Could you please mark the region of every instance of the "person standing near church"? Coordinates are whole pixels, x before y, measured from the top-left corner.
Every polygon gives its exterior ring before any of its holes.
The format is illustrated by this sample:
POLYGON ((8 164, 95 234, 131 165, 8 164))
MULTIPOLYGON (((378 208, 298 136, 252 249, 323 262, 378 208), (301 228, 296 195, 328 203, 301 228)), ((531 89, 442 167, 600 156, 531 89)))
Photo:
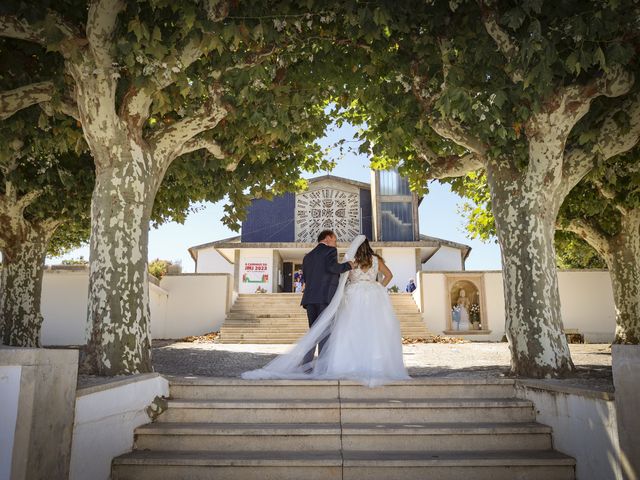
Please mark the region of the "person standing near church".
POLYGON ((410 293, 414 292, 416 289, 417 288, 413 279, 410 279, 405 289, 405 292, 410 293))
MULTIPOLYGON (((302 274, 305 284, 301 305, 306 309, 309 326, 310 328, 326 307, 327 307, 335 293, 339 282, 340 274, 350 270, 354 267, 354 262, 339 263, 337 255, 337 236, 332 230, 324 230, 318 236, 318 245, 305 256, 303 260, 302 274)), ((310 363, 313 359, 316 350, 315 346, 304 356, 304 364, 310 363)), ((322 340, 318 346, 319 351, 321 351, 328 337, 322 340)))

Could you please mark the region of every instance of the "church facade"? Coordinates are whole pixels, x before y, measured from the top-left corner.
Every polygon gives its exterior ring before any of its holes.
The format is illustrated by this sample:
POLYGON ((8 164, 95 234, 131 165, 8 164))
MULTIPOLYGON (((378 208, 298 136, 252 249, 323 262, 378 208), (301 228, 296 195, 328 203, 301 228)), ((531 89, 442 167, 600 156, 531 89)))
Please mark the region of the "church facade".
POLYGON ((382 255, 394 275, 390 286, 403 292, 409 280, 416 278, 417 271, 463 271, 470 246, 424 235, 419 231, 418 210, 421 199, 409 190, 408 181, 395 171, 372 171, 370 184, 330 175, 310 179, 308 190, 298 193, 288 193, 269 200, 253 199, 239 236, 191 247, 189 251, 196 264, 196 273, 231 273, 234 279, 234 291, 238 293, 259 293, 294 292, 296 272, 300 269, 304 255, 316 245, 317 235, 325 228, 337 232, 339 254, 343 254, 351 241, 359 234, 366 235, 375 251, 382 255))

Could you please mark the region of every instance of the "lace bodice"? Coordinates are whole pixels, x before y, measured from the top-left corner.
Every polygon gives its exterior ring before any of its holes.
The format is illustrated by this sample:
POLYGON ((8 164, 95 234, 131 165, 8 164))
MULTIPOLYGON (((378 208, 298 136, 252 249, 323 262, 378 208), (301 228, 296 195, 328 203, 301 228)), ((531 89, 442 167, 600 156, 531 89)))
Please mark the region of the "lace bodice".
POLYGON ((365 271, 364 271, 357 267, 349 272, 349 280, 351 283, 362 282, 375 282, 377 278, 378 268, 378 258, 374 256, 372 260, 372 266, 365 271))

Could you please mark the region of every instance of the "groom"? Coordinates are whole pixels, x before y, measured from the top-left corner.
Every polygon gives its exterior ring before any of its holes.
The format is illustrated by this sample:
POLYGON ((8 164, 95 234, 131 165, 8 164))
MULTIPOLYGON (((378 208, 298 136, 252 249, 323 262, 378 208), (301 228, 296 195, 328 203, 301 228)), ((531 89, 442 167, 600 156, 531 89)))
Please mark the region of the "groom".
MULTIPOLYGON (((340 274, 352 269, 355 264, 351 261, 344 263, 337 263, 337 238, 333 230, 324 230, 318 236, 318 245, 303 258, 303 275, 305 279, 305 288, 302 299, 301 305, 306 309, 308 320, 310 328, 330 302, 336 291, 338 286, 340 274)), ((303 364, 307 364, 312 361, 315 353, 315 345, 304 357, 303 364)), ((318 346, 320 353, 328 337, 325 337, 318 346)))

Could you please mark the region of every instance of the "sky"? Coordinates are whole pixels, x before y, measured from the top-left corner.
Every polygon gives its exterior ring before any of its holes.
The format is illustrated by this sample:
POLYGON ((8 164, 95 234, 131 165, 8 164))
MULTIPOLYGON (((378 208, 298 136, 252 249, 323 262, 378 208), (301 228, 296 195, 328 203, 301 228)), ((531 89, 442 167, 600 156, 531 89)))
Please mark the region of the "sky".
MULTIPOLYGON (((239 234, 224 226, 220 220, 224 213, 223 208, 225 201, 214 203, 204 203, 196 205, 198 211, 190 214, 184 224, 172 222, 150 230, 149 239, 149 261, 158 258, 181 263, 185 273, 194 272, 195 265, 188 251, 189 247, 233 236, 239 234)), ((458 211, 460 205, 463 201, 459 196, 451 192, 448 186, 433 182, 427 195, 423 200, 419 208, 420 233, 468 245, 473 248, 466 262, 466 270, 500 270, 500 252, 497 243, 485 243, 467 238, 464 229, 464 220, 458 211)), ((341 157, 337 150, 330 150, 327 155, 336 161, 336 166, 331 172, 305 173, 303 177, 310 178, 328 173, 338 176, 369 183, 371 179, 367 156, 346 152, 341 157)), ((345 125, 339 128, 334 126, 320 142, 326 148, 342 138, 352 140, 357 129, 350 125, 345 125)), ((89 249, 87 245, 69 252, 64 256, 47 259, 47 264, 56 264, 65 259, 89 258, 89 249)))

